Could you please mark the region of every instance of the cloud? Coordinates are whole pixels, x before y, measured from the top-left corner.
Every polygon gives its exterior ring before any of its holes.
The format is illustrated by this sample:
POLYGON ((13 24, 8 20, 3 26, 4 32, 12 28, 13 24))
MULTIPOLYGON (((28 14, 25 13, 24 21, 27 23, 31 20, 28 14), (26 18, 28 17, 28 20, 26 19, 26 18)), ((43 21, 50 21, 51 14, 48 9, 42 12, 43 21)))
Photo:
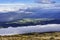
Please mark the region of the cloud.
POLYGON ((34 4, 24 4, 20 3, 22 4, 0 4, 0 12, 4 13, 11 12, 19 12, 17 11, 22 12, 28 8, 32 8, 37 7, 37 3, 36 5, 34 4))
POLYGON ((11 12, 16 11, 20 9, 25 9, 26 7, 26 5, 24 4, 0 4, 0 12, 11 12))
POLYGON ((23 12, 27 9, 29 8, 30 9, 37 9, 35 8, 39 9, 37 8, 42 9, 60 9, 60 7, 58 8, 55 7, 59 5, 55 4, 0 4, 0 12, 4 13, 9 12, 19 12, 17 11, 22 12, 23 12))
POLYGON ((37 3, 46 3, 44 4, 49 3, 47 4, 52 3, 57 3, 55 1, 51 0, 36 0, 37 3))
POLYGON ((10 35, 21 34, 28 33, 37 32, 41 32, 39 33, 44 32, 51 32, 56 31, 60 31, 60 24, 48 24, 46 25, 40 25, 32 26, 28 26, 18 27, 14 28, 14 27, 2 28, 0 30, 0 35, 2 36, 6 35, 10 35))
MULTIPOLYGON (((46 16, 49 17, 50 16, 51 17, 54 16, 55 14, 53 15, 53 14, 51 14, 51 13, 57 13, 60 12, 60 6, 59 6, 60 4, 57 5, 57 4, 37 4, 36 2, 35 4, 0 4, 0 22, 5 22, 5 21, 12 21, 12 20, 16 20, 21 18, 24 18, 24 17, 29 17, 29 18, 34 16, 34 17, 41 17, 41 14, 43 17, 46 17, 46 16), (39 13, 39 15, 37 13, 39 13), (47 12, 48 14, 46 14, 47 12), (49 15, 49 16, 47 16, 47 15, 49 15), (5 14, 2 14, 5 13, 5 14), (50 13, 50 15, 49 14, 50 13), (28 15, 27 15, 28 14, 28 15), (46 15, 45 14, 46 14, 46 15), (37 16, 38 15, 38 16, 37 16), (44 15, 44 16, 43 16, 44 15)), ((56 17, 56 16, 55 17, 56 17)))

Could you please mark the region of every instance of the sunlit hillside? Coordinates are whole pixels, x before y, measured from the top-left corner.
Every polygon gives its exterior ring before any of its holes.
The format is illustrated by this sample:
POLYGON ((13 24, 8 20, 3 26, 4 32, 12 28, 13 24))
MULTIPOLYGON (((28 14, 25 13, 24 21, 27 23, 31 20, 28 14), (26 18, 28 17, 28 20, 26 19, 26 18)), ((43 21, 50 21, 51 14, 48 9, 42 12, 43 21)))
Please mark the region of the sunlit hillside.
POLYGON ((28 33, 30 34, 17 35, 5 36, 0 36, 0 40, 60 40, 60 32, 49 32, 47 33, 30 33, 32 34, 28 33))

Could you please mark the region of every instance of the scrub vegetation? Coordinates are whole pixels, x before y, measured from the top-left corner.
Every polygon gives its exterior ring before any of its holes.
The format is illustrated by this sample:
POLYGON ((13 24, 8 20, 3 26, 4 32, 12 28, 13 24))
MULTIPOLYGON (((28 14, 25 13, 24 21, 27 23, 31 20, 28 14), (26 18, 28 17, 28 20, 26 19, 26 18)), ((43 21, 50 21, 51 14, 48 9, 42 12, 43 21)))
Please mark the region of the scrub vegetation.
POLYGON ((46 33, 33 33, 23 34, 21 35, 22 34, 8 36, 0 36, 0 40, 60 40, 60 32, 50 32, 46 33))

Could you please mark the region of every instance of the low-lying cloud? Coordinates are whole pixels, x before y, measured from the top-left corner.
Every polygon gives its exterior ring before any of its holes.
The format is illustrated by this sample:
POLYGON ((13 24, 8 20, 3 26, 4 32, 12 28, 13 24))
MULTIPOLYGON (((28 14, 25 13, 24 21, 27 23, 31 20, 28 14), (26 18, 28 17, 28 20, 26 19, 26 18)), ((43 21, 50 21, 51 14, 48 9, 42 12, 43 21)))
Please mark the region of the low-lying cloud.
POLYGON ((0 35, 2 36, 6 35, 10 35, 21 34, 30 33, 37 32, 41 32, 39 33, 44 32, 51 32, 56 31, 60 31, 60 24, 48 24, 46 25, 40 25, 32 26, 28 26, 18 27, 14 28, 14 27, 2 28, 0 30, 0 35))

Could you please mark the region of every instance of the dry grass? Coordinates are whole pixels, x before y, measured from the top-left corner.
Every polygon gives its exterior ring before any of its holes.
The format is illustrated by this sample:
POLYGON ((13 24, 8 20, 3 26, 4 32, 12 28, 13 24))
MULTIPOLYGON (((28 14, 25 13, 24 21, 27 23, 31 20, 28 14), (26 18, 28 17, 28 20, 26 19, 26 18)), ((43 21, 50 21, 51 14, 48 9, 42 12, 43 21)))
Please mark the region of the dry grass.
POLYGON ((36 33, 28 34, 18 35, 6 36, 0 36, 0 40, 60 40, 60 32, 52 32, 50 33, 36 33))

